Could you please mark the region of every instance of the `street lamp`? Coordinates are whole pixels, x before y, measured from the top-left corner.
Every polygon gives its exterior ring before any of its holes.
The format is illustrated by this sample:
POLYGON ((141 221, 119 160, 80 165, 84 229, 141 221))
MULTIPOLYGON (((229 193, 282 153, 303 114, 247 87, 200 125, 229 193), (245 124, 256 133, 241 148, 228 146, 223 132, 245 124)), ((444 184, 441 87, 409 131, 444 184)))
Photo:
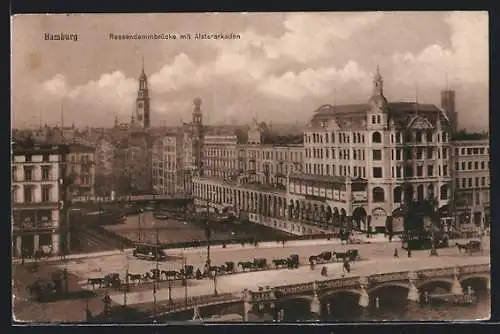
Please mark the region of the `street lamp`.
MULTIPOLYGON (((159 266, 159 245, 160 247, 159 240, 159 229, 155 228, 156 241, 155 242, 155 274, 153 285, 153 293, 154 313, 154 321, 156 322, 157 305, 156 304, 157 300, 156 299, 156 294, 158 286, 159 266)), ((153 225, 155 225, 155 222, 153 222, 153 225)))
POLYGON ((207 199, 206 206, 206 215, 205 230, 205 234, 207 241, 207 258, 206 262, 207 270, 209 270, 211 265, 210 252, 210 247, 211 231, 209 223, 209 214, 208 216, 209 210, 209 203, 207 199))
POLYGON ((213 294, 215 297, 218 296, 217 285, 217 268, 214 272, 213 278, 214 286, 214 294, 213 294))

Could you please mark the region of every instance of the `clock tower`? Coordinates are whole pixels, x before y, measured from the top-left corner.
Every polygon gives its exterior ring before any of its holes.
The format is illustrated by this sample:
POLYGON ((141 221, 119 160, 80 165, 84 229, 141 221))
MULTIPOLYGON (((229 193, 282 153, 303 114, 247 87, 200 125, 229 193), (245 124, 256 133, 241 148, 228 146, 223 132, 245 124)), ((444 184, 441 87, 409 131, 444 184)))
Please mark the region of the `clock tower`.
POLYGON ((141 73, 139 77, 139 83, 138 94, 136 100, 136 110, 134 119, 136 123, 142 127, 142 128, 147 129, 150 127, 150 100, 148 86, 148 82, 147 77, 144 70, 144 61, 143 59, 141 73))

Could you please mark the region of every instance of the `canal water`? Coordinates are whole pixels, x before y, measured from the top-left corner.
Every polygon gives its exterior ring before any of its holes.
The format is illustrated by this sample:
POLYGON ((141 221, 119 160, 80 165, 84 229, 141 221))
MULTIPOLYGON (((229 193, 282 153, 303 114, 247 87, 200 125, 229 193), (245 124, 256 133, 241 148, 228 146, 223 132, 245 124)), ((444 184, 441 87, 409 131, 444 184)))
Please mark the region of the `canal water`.
MULTIPOLYGON (((491 307, 491 297, 489 291, 480 291, 476 293, 477 297, 477 303, 472 305, 432 305, 423 303, 399 302, 392 302, 385 300, 379 304, 378 308, 372 305, 365 309, 358 306, 356 299, 350 300, 345 300, 341 307, 337 306, 337 310, 330 310, 330 316, 322 316, 320 320, 327 322, 359 322, 402 321, 462 321, 485 320, 490 319, 491 307)), ((303 317, 297 314, 291 315, 287 318, 289 322, 291 317, 296 317, 295 321, 305 320, 309 316, 303 317)), ((327 312, 322 313, 327 315, 327 312)))

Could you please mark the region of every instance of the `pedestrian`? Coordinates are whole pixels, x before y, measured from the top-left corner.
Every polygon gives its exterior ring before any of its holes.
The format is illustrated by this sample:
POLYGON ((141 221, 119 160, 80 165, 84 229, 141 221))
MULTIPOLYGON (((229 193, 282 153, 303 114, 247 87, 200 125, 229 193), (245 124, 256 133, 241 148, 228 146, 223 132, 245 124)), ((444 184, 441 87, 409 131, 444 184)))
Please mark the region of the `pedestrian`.
POLYGON ((350 268, 349 263, 347 258, 344 258, 343 262, 342 271, 345 272, 349 273, 350 272, 350 268))
POLYGON ((327 271, 327 267, 325 266, 322 267, 321 275, 325 277, 328 276, 327 271))
POLYGON ((396 247, 394 250, 394 258, 399 258, 398 250, 396 247))
POLYGON ((285 246, 285 241, 283 238, 282 243, 283 249, 285 246))
POLYGON ((411 248, 410 250, 409 245, 407 249, 408 258, 411 258, 412 254, 411 256, 411 248))

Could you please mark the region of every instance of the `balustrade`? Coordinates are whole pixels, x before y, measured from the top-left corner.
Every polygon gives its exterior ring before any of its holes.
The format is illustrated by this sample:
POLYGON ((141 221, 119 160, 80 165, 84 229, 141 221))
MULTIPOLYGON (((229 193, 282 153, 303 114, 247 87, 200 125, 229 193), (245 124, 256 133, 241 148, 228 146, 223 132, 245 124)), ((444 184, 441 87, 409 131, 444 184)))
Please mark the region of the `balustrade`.
POLYGON ((455 269, 456 268, 453 267, 449 268, 444 268, 425 270, 419 271, 419 276, 424 277, 430 278, 431 277, 437 277, 453 275, 455 274, 455 269))
POLYGON ((328 289, 349 288, 354 288, 359 286, 359 277, 353 277, 351 278, 336 279, 332 280, 318 282, 318 285, 319 289, 328 289))
POLYGON ((408 280, 409 276, 407 271, 403 271, 405 272, 399 272, 383 274, 376 274, 369 277, 369 280, 375 283, 381 283, 395 281, 408 280))

